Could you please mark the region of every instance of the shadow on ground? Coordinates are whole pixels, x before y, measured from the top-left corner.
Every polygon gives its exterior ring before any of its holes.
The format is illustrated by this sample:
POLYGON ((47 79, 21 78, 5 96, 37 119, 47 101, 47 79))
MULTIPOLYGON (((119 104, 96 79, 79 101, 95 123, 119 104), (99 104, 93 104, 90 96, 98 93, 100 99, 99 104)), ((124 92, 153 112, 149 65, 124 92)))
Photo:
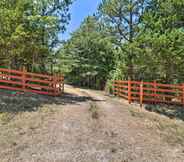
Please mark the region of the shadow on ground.
POLYGON ((168 105, 164 104, 159 104, 161 105, 147 105, 146 104, 145 109, 149 111, 158 113, 162 115, 164 115, 170 118, 171 119, 175 119, 173 118, 179 119, 184 121, 184 108, 181 106, 168 105))
POLYGON ((36 111, 46 104, 53 105, 61 105, 74 104, 78 104, 82 102, 93 101, 98 101, 88 96, 79 96, 75 94, 65 93, 62 95, 58 97, 47 96, 29 93, 20 94, 13 96, 9 95, 13 92, 2 90, 0 90, 0 113, 4 113, 6 112, 10 113, 27 112, 31 112, 36 111))

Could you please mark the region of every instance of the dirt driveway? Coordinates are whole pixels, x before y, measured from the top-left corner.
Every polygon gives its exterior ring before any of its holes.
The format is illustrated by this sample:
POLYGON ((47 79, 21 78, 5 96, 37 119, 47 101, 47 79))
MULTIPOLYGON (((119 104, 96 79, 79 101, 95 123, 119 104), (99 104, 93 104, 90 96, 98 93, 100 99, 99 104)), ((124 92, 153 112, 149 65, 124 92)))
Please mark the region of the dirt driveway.
MULTIPOLYGON (((163 123, 170 123, 170 119, 152 113, 144 112, 144 110, 140 110, 134 105, 129 105, 124 101, 106 95, 102 92, 80 89, 69 86, 66 86, 66 94, 61 97, 55 98, 52 102, 48 101, 51 98, 43 98, 41 102, 39 97, 31 98, 35 103, 38 99, 41 103, 33 106, 32 111, 26 111, 26 107, 21 112, 2 111, 0 118, 0 161, 3 162, 184 162, 184 149, 182 144, 175 142, 174 143, 167 139, 168 131, 163 126, 158 128, 158 124, 163 123)), ((183 125, 184 123, 180 121, 174 121, 174 127, 176 124, 183 125)))

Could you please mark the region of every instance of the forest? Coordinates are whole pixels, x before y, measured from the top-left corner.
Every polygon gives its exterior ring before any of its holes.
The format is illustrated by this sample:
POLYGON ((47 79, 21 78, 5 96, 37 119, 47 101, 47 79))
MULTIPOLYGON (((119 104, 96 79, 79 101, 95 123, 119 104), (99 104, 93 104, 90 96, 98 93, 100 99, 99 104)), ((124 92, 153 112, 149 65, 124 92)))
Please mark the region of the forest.
POLYGON ((110 88, 113 80, 117 79, 132 80, 157 81, 161 83, 166 83, 175 84, 184 82, 184 0, 167 0, 163 1, 159 0, 103 0, 99 5, 97 10, 93 15, 86 17, 78 29, 72 33, 70 39, 64 41, 59 37, 66 31, 67 26, 70 21, 70 7, 74 1, 71 0, 0 0, 0 67, 19 69, 26 67, 28 71, 34 72, 51 73, 60 73, 64 74, 67 81, 75 85, 98 89, 110 88))

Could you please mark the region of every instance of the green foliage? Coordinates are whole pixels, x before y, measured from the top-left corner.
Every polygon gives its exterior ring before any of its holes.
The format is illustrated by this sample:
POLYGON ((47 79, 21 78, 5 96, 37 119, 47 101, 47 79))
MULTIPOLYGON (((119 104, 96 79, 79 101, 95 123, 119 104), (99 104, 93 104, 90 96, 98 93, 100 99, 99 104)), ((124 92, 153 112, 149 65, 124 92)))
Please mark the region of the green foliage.
POLYGON ((60 64, 65 71, 69 80, 70 81, 78 85, 87 86, 92 88, 96 88, 100 89, 104 88, 107 79, 110 71, 114 68, 114 53, 111 41, 111 38, 106 36, 100 24, 94 16, 86 18, 78 30, 72 34, 72 38, 67 42, 61 50, 60 54, 61 60, 60 64))
POLYGON ((71 39, 67 41, 61 49, 59 53, 60 70, 67 74, 69 80, 77 84, 91 87, 100 88, 105 86, 105 81, 110 92, 112 89, 112 80, 119 79, 129 79, 151 81, 155 80, 166 83, 182 83, 184 80, 184 31, 183 27, 184 21, 183 16, 184 0, 167 0, 163 1, 157 0, 103 0, 99 6, 97 17, 87 17, 79 29, 73 33, 71 39))
POLYGON ((135 46, 136 38, 140 36, 143 32, 142 31, 142 27, 141 23, 144 12, 147 6, 148 1, 146 0, 103 0, 99 7, 99 13, 101 17, 101 21, 105 24, 108 34, 116 38, 115 44, 120 48, 121 52, 118 53, 122 55, 118 56, 118 60, 121 57, 121 63, 119 63, 120 60, 117 61, 117 69, 120 65, 120 67, 124 67, 122 74, 125 78, 129 78, 133 79, 134 77, 134 60, 136 56, 136 51, 135 46))
POLYGON ((58 45, 59 40, 58 37, 58 32, 64 32, 69 19, 68 7, 72 2, 69 0, 20 0, 4 0, 0 2, 0 56, 1 60, 0 64, 10 66, 17 69, 21 68, 22 66, 26 66, 29 70, 33 71, 37 67, 42 70, 46 69, 45 67, 48 62, 48 57, 54 52, 54 48, 58 45))
POLYGON ((109 33, 116 36, 117 44, 120 47, 117 53, 116 64, 116 69, 113 73, 111 79, 127 79, 129 78, 137 80, 145 80, 149 81, 156 80, 167 83, 178 83, 183 82, 184 78, 183 76, 184 72, 183 70, 184 66, 183 62, 184 56, 183 52, 184 48, 184 44, 183 15, 184 1, 172 0, 161 1, 157 0, 144 0, 140 1, 134 0, 129 1, 125 0, 104 0, 100 6, 99 11, 104 24, 106 24, 109 33), (131 20, 132 15, 133 19, 131 20))
POLYGON ((59 47, 60 42, 58 35, 66 30, 66 26, 70 20, 69 7, 73 0, 0 0, 0 66, 10 67, 18 69, 23 66, 27 67, 29 71, 50 72, 58 71, 64 73, 69 81, 78 85, 100 89, 104 88, 106 83, 110 88, 114 79, 128 79, 151 81, 155 80, 166 83, 182 83, 184 80, 184 19, 184 0, 167 0, 163 1, 157 0, 103 0, 99 6, 96 16, 90 16, 85 19, 78 30, 71 34, 71 38, 59 47))
POLYGON ((184 71, 182 70, 184 65, 183 66, 184 52, 184 42, 183 20, 181 11, 184 6, 184 1, 174 1, 168 0, 166 1, 154 1, 153 6, 149 9, 147 11, 144 15, 143 23, 146 27, 145 31, 143 35, 137 39, 137 45, 139 48, 142 47, 138 58, 136 63, 137 65, 137 73, 142 73, 143 80, 151 80, 156 79, 162 82, 171 83, 176 83, 183 82, 184 78, 183 77, 184 71))

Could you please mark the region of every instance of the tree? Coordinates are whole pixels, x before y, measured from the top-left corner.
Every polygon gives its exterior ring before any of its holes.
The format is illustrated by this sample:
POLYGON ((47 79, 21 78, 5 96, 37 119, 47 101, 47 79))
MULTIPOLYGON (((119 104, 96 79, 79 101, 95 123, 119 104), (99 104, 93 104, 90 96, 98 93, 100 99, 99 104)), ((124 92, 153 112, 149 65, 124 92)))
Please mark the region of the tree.
POLYGON ((114 63, 114 55, 112 46, 111 39, 104 34, 98 21, 95 16, 88 16, 84 21, 80 27, 77 31, 73 33, 71 38, 64 46, 61 50, 61 57, 64 58, 61 63, 61 65, 68 65, 68 69, 70 69, 67 74, 68 79, 73 82, 79 85, 91 87, 92 88, 103 89, 105 85, 107 78, 108 80, 109 72, 113 69, 114 63))
POLYGON ((145 33, 140 38, 138 42, 138 46, 144 48, 141 52, 140 57, 139 64, 139 73, 142 73, 144 75, 144 79, 157 79, 161 81, 161 82, 172 83, 182 82, 184 78, 183 76, 184 74, 183 68, 184 68, 183 60, 184 58, 184 35, 183 26, 184 22, 183 15, 182 11, 184 6, 184 1, 180 1, 174 0, 176 1, 168 0, 164 1, 154 0, 150 6, 150 8, 145 12, 144 16, 143 23, 146 28, 145 33))
POLYGON ((11 0, 5 1, 5 0, 0 2, 0 35, 1 57, 4 61, 3 60, 4 64, 9 65, 13 68, 19 69, 21 67, 26 65, 29 70, 34 70, 34 67, 39 67, 40 70, 45 71, 46 69, 45 64, 49 63, 48 62, 48 58, 54 53, 54 48, 59 44, 58 33, 60 32, 64 32, 67 24, 69 20, 68 8, 71 3, 71 0, 11 0))
POLYGON ((142 34, 144 30, 142 29, 141 22, 142 18, 148 2, 147 0, 103 0, 99 8, 99 14, 101 15, 101 19, 107 27, 109 33, 114 36, 116 37, 116 45, 118 45, 121 49, 124 54, 123 58, 124 58, 126 66, 127 66, 127 76, 132 79, 133 79, 134 69, 134 65, 133 60, 135 56, 134 47, 134 42, 135 42, 137 37, 138 37, 142 34))

